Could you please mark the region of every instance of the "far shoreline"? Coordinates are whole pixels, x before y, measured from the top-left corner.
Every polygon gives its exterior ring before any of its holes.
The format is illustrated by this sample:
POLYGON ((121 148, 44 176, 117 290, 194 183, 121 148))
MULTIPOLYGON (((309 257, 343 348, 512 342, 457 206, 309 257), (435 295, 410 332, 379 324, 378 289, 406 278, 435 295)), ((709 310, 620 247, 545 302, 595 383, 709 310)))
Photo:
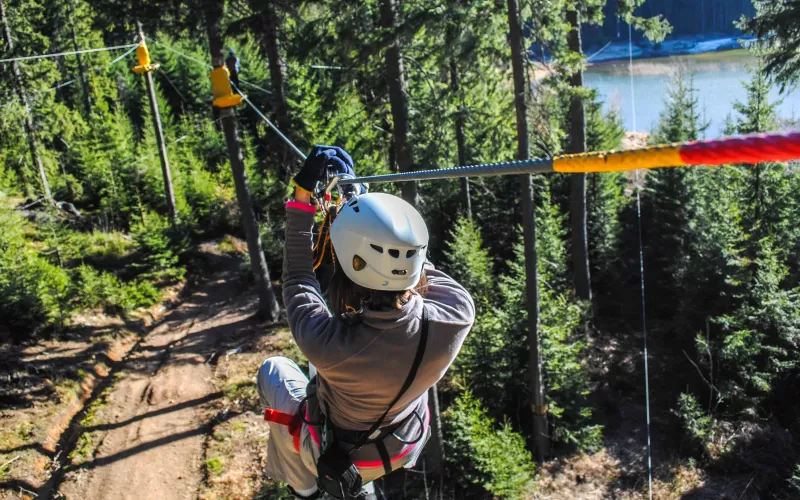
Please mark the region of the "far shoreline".
POLYGON ((632 52, 627 41, 613 41, 601 47, 593 47, 585 52, 590 65, 628 60, 631 56, 634 60, 666 58, 676 56, 684 56, 745 50, 756 37, 741 35, 735 36, 718 34, 716 35, 698 35, 669 38, 659 44, 653 44, 645 40, 633 43, 632 52))

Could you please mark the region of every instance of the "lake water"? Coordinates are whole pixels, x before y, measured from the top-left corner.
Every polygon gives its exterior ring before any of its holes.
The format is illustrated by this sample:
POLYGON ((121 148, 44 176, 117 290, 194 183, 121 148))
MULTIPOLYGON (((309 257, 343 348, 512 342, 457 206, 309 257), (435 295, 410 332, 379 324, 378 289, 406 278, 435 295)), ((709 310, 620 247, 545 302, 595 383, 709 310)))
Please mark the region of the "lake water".
MULTIPOLYGON (((638 131, 651 132, 665 106, 664 102, 672 75, 679 71, 692 74, 701 113, 710 126, 705 133, 705 138, 715 138, 723 136, 725 118, 736 114, 731 103, 746 100, 746 92, 741 83, 750 79, 746 66, 754 64, 754 58, 745 51, 730 51, 652 59, 633 60, 633 66, 636 115, 635 128, 632 108, 629 66, 628 61, 618 61, 591 65, 585 74, 585 85, 597 89, 606 109, 612 107, 620 112, 628 131, 638 131)), ((772 101, 783 100, 777 111, 780 118, 795 122, 800 121, 800 91, 793 91, 783 96, 774 88, 770 96, 772 101)))

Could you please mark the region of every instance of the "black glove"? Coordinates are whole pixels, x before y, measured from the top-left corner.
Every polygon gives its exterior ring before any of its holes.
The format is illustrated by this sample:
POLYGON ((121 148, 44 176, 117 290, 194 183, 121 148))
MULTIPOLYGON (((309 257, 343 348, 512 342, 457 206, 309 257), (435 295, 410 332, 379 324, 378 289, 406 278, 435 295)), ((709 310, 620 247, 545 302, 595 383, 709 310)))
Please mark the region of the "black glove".
POLYGON ((319 182, 327 182, 329 172, 335 175, 355 177, 352 158, 348 153, 341 148, 334 146, 315 145, 312 149, 300 170, 293 179, 294 185, 312 194, 319 182))

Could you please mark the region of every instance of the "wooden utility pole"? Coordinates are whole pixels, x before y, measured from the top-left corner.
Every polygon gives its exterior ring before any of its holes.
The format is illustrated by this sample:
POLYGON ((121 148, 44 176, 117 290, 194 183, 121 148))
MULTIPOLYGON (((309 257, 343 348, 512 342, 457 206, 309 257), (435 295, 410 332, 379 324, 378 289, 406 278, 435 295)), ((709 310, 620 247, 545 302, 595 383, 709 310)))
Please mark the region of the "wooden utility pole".
MULTIPOLYGON (((586 173, 571 174, 571 214, 572 236, 572 256, 575 281, 576 293, 579 298, 585 300, 591 300, 591 288, 588 247, 586 193, 586 173)), ((583 71, 579 69, 570 76, 570 82, 573 92, 571 96, 569 112, 570 120, 570 154, 586 153, 586 132, 585 109, 583 97, 580 92, 583 88, 583 71)), ((568 47, 571 52, 582 55, 582 43, 580 29, 580 16, 577 10, 568 10, 566 16, 571 29, 568 35, 568 47)))
MULTIPOLYGON (((279 307, 271 281, 267 264, 263 253, 258 226, 253 209, 246 172, 239 140, 237 122, 233 107, 222 107, 219 111, 233 175, 242 224, 246 238, 251 267, 259 298, 259 316, 268 321, 273 321, 279 318, 279 307)), ((206 5, 206 18, 212 64, 215 69, 225 66, 219 32, 219 20, 222 14, 220 5, 212 0, 207 0, 206 5)))
MULTIPOLYGON (((538 275, 537 260, 535 214, 532 179, 530 174, 520 175, 526 279, 529 347, 529 376, 532 399, 534 446, 537 459, 541 462, 548 453, 549 442, 543 372, 539 326, 538 275)), ((518 0, 507 0, 509 31, 509 40, 511 47, 514 84, 518 147, 517 160, 528 160, 530 155, 529 137, 527 117, 525 58, 527 53, 525 47, 520 20, 518 0)))
MULTIPOLYGON (((385 60, 387 78, 393 124, 393 134, 395 153, 399 172, 409 172, 414 170, 412 147, 408 140, 409 121, 408 116, 408 100, 403 62, 399 37, 396 32, 396 0, 380 0, 380 26, 392 33, 392 40, 386 51, 385 60)), ((408 202, 415 206, 417 205, 418 187, 416 182, 402 182, 401 187, 402 197, 408 202)))
MULTIPOLYGON (((161 165, 170 220, 174 223, 177 219, 176 204, 167 153, 164 141, 163 132, 152 76, 148 70, 144 72, 150 107, 153 120, 161 165)), ((137 21, 137 30, 139 38, 141 44, 145 44, 145 40, 141 23, 137 21)))
MULTIPOLYGON (((39 174, 42 185, 43 194, 46 200, 52 200, 52 195, 50 189, 43 162, 39 154, 36 134, 31 115, 30 105, 18 61, 12 61, 12 71, 16 93, 23 105, 24 109, 24 120, 23 124, 28 143, 32 161, 39 174)), ((14 44, 7 18, 4 0, 0 0, 0 21, 3 25, 3 31, 8 53, 9 55, 13 55, 14 49, 14 44)))

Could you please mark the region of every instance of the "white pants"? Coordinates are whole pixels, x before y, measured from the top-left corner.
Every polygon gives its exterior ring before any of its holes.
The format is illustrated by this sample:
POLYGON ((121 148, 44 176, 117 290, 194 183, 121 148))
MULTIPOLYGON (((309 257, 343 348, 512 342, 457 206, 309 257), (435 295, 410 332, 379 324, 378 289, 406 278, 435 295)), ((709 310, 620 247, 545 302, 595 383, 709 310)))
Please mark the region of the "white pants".
MULTIPOLYGON (((300 436, 300 452, 295 448, 294 439, 291 435, 287 426, 270 422, 270 433, 265 474, 273 479, 284 482, 296 490, 308 490, 316 487, 316 459, 319 455, 319 450, 310 437, 305 425, 300 436)), ((294 361, 284 357, 272 357, 265 360, 257 374, 257 386, 262 405, 290 415, 296 415, 301 402, 306 395, 307 378, 294 361)))
MULTIPOLYGON (((299 452, 295 445, 295 440, 286 425, 269 422, 270 434, 265 474, 276 480, 284 482, 296 490, 308 490, 316 487, 316 464, 320 456, 319 435, 321 431, 318 426, 302 425, 299 441, 299 452), (311 435, 312 430, 316 436, 311 435)), ((292 416, 297 415, 301 402, 306 396, 306 391, 309 380, 293 360, 283 357, 277 356, 266 359, 259 370, 257 377, 258 392, 263 406, 292 416)), ((406 447, 400 442, 395 443, 390 453, 398 458, 392 460, 392 470, 413 467, 430 435, 428 424, 429 415, 425 414, 425 423, 420 420, 422 427, 409 434, 413 436, 423 433, 418 443, 406 447)), ((367 446, 357 452, 353 457, 365 484, 384 475, 385 471, 374 450, 367 446)), ((419 427, 416 421, 411 420, 409 425, 419 427)))

